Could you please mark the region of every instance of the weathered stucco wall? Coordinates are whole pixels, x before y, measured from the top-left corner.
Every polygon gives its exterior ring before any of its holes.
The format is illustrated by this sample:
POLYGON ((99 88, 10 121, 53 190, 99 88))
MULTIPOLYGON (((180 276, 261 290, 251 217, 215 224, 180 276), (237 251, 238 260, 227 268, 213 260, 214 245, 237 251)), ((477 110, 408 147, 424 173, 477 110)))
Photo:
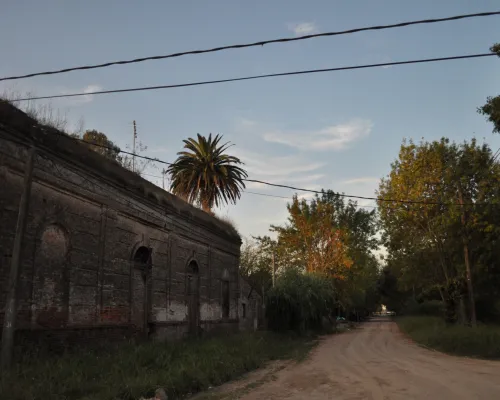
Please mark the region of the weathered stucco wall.
MULTIPOLYGON (((49 330, 68 331, 98 329, 108 336, 112 327, 163 337, 178 336, 197 326, 207 330, 217 327, 238 327, 238 297, 239 291, 238 268, 240 238, 229 227, 196 209, 127 171, 115 170, 120 168, 77 143, 72 156, 42 141, 36 144, 37 149, 29 210, 29 220, 23 247, 21 278, 19 284, 19 309, 18 326, 20 330, 49 330)), ((0 321, 3 316, 12 248, 28 150, 24 142, 43 132, 25 132, 22 124, 11 126, 0 108, 0 214, 0 321), (8 139, 20 140, 24 143, 14 143, 8 139)))

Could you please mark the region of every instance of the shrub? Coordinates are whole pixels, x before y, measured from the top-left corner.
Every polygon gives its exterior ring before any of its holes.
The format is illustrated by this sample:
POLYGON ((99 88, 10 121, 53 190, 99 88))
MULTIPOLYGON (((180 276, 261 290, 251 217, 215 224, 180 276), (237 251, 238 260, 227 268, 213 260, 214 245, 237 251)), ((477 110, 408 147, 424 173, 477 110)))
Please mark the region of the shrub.
POLYGON ((323 275, 309 273, 303 274, 294 270, 289 270, 277 281, 275 287, 268 292, 266 298, 266 312, 269 328, 276 331, 281 331, 292 330, 299 333, 303 333, 309 330, 320 330, 322 326, 322 321, 324 317, 329 317, 332 313, 336 304, 335 294, 332 279, 323 275))

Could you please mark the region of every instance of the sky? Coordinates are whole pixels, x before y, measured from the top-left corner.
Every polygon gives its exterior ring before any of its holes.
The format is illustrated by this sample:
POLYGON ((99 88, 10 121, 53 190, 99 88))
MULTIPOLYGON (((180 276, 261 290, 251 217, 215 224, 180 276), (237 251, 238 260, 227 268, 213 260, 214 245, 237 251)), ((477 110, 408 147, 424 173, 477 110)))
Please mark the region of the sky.
MULTIPOLYGON (((308 189, 328 189, 352 195, 374 196, 380 179, 388 174, 404 138, 433 140, 445 136, 458 142, 475 137, 490 144, 494 151, 500 147, 500 137, 492 135, 492 128, 476 110, 490 96, 500 92, 500 59, 488 58, 315 74, 154 91, 53 100, 51 105, 66 115, 74 127, 83 119, 86 129, 98 129, 124 149, 132 143, 132 121, 136 120, 139 140, 149 148, 142 154, 172 162, 182 147, 182 140, 197 134, 221 134, 234 145, 230 151, 244 162, 250 178, 308 189)), ((498 0, 451 0, 410 2, 401 0, 241 1, 237 0, 125 2, 121 1, 3 0, 0 15, 0 76, 5 76, 241 43, 422 19, 500 10, 498 0)), ((44 95, 212 80, 260 74, 489 52, 489 47, 500 40, 500 16, 488 17, 315 39, 121 66, 0 83, 0 92, 17 92, 44 95)), ((287 217, 286 204, 295 191, 249 183, 239 202, 216 211, 231 218, 244 236, 269 234, 269 224, 284 224, 287 217)), ((162 165, 148 166, 145 177, 161 186, 162 165)), ((375 202, 362 200, 359 204, 371 208, 375 202)), ((309 198, 310 194, 299 192, 300 196, 309 198)))

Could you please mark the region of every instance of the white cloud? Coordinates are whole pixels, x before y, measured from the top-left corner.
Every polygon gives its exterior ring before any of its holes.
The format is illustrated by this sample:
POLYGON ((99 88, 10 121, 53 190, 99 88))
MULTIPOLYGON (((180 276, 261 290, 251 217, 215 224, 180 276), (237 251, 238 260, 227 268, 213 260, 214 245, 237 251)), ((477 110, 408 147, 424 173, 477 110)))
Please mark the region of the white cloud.
POLYGON ((248 171, 249 175, 254 177, 259 176, 268 178, 272 177, 277 180, 291 176, 295 176, 299 174, 309 173, 318 169, 324 165, 323 163, 309 161, 300 156, 295 155, 287 156, 275 156, 252 152, 236 147, 233 150, 233 154, 241 159, 241 161, 245 164, 244 168, 248 171))
MULTIPOLYGON (((294 195, 297 195, 298 200, 309 200, 313 199, 316 195, 317 194, 313 192, 301 191, 294 191, 290 190, 288 195, 285 195, 286 198, 281 198, 282 201, 286 203, 290 203, 291 202, 294 195)), ((316 184, 312 185, 307 185, 301 188, 303 189, 310 190, 319 191, 323 188, 321 187, 323 186, 316 184)))
POLYGON ((268 185, 258 182, 246 182, 245 185, 247 189, 263 189, 267 187, 268 187, 268 185))
POLYGON ((345 180, 341 182, 342 184, 351 185, 357 185, 374 184, 379 182, 380 178, 376 177, 359 177, 361 178, 356 178, 345 180))
POLYGON ((319 33, 319 29, 318 28, 314 22, 305 22, 301 23, 292 23, 288 24, 288 29, 293 32, 296 36, 302 36, 306 35, 319 33))
POLYGON ((91 84, 81 89, 72 90, 64 88, 59 91, 63 95, 67 94, 78 93, 85 93, 87 94, 82 96, 76 97, 72 97, 65 99, 60 99, 67 102, 70 105, 77 105, 89 103, 93 101, 94 97, 91 93, 103 90, 103 87, 97 84, 91 84))
POLYGON ((290 133, 279 131, 268 132, 263 135, 264 140, 270 142, 279 143, 303 150, 314 150, 318 151, 327 150, 341 150, 347 147, 351 143, 361 139, 369 135, 372 129, 373 125, 372 121, 361 119, 356 119, 346 123, 329 126, 317 131, 294 132, 290 133))
POLYGON ((256 121, 245 118, 238 118, 236 121, 237 125, 242 128, 247 128, 254 127, 257 123, 256 121))
POLYGON ((89 85, 83 89, 83 93, 88 93, 90 94, 88 95, 82 97, 82 101, 85 103, 91 102, 93 100, 94 96, 93 97, 90 93, 100 91, 103 89, 100 85, 94 84, 90 84, 92 85, 89 85))
MULTIPOLYGON (((270 183, 277 183, 275 184, 311 189, 310 184, 318 181, 324 176, 323 174, 303 175, 295 175, 293 172, 289 174, 273 175, 269 174, 266 176, 262 176, 265 174, 260 174, 260 179, 259 176, 249 172, 249 179, 263 180, 270 183), (308 184, 305 187, 304 184, 308 184)), ((264 184, 259 182, 247 182, 245 186, 249 189, 277 189, 277 187, 269 185, 264 184)), ((315 184, 319 190, 320 186, 315 184)))
MULTIPOLYGON (((379 62, 382 63, 390 63, 394 61, 390 58, 391 57, 386 56, 383 56, 381 61, 379 62)), ((387 66, 382 66, 383 69, 393 68, 392 67, 391 65, 385 65, 387 66)))

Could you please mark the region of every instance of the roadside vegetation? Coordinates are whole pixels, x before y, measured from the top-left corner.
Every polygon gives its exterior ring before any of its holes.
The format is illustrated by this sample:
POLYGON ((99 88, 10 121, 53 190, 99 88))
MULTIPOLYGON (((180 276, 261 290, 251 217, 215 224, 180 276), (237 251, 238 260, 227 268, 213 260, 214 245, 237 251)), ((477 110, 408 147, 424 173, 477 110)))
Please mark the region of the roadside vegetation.
POLYGON ((170 399, 181 398, 190 393, 195 393, 223 383, 259 367, 272 360, 281 359, 291 359, 302 360, 316 342, 312 336, 283 335, 266 332, 243 333, 199 340, 192 339, 173 343, 151 342, 138 345, 134 343, 119 345, 108 350, 92 351, 76 351, 59 357, 49 356, 39 357, 33 354, 28 354, 15 365, 10 373, 0 375, 0 398, 12 400, 60 400, 64 399, 93 400, 138 400, 142 395, 146 398, 153 397, 157 388, 164 388, 170 399))
POLYGON ((411 337, 415 342, 434 349, 451 354, 462 356, 493 359, 500 359, 500 326, 496 326, 479 324, 475 329, 461 325, 447 325, 442 317, 430 316, 404 316, 396 318, 399 328, 411 337))
POLYGON ((240 263, 241 273, 257 292, 264 294, 269 328, 278 331, 290 330, 300 333, 334 328, 336 318, 340 316, 352 321, 359 321, 375 311, 378 303, 377 281, 378 275, 378 261, 372 252, 377 247, 376 232, 376 213, 359 207, 355 201, 346 201, 342 196, 331 191, 326 191, 308 201, 294 197, 291 203, 287 205, 288 221, 282 225, 270 227, 270 231, 275 232, 276 239, 267 236, 254 238, 243 243, 240 263))
MULTIPOLYGON (((500 358, 500 173, 499 152, 475 139, 458 143, 444 137, 439 140, 415 142, 411 140, 403 140, 398 157, 391 166, 391 171, 380 183, 378 191, 380 226, 383 233, 382 240, 388 252, 378 283, 381 302, 398 314, 397 321, 401 329, 419 343, 442 351, 459 355, 492 358, 500 358), (385 199, 403 199, 411 201, 400 203, 385 199)), ((486 104, 476 110, 493 124, 493 133, 500 133, 500 96, 486 98, 486 104)), ((500 45, 496 44, 490 50, 500 56, 500 45)))

